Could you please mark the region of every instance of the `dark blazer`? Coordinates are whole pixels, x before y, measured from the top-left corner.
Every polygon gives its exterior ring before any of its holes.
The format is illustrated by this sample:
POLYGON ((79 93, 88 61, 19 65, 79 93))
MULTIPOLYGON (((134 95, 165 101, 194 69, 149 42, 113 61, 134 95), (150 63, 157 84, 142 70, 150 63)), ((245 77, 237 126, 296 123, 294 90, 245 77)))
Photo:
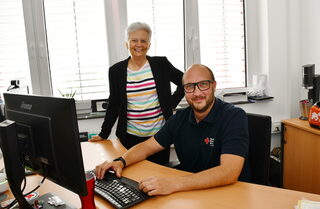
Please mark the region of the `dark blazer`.
MULTIPOLYGON (((117 137, 122 141, 124 141, 126 137, 127 123, 127 97, 126 93, 127 73, 127 68, 130 57, 125 60, 118 62, 109 68, 109 82, 110 92, 109 101, 101 131, 99 135, 100 136, 105 139, 109 136, 112 128, 115 122, 119 117, 116 132, 117 137)), ((171 64, 166 57, 152 57, 146 56, 149 63, 155 80, 158 97, 163 114, 166 120, 173 114, 173 110, 180 102, 184 95, 182 84, 182 79, 183 73, 171 64), (173 95, 171 93, 170 81, 177 85, 177 88, 173 95)))

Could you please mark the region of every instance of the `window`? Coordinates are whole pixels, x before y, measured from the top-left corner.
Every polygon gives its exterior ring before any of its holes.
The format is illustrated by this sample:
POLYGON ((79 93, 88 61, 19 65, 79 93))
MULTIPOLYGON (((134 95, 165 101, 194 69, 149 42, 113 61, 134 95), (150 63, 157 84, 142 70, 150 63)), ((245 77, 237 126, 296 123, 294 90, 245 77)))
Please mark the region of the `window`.
POLYGON ((185 51, 192 55, 186 58, 191 60, 187 66, 194 63, 201 63, 206 65, 213 70, 218 84, 218 88, 234 88, 246 86, 245 59, 244 24, 244 18, 243 14, 244 6, 243 1, 239 0, 209 0, 185 1, 186 14, 189 16, 184 23, 183 10, 184 6, 182 0, 156 0, 152 1, 136 0, 127 0, 127 6, 128 24, 135 21, 144 21, 150 25, 154 33, 149 54, 167 56, 172 63, 182 69, 185 61, 185 51), (185 23, 187 29, 186 35, 184 35, 184 25, 185 23), (184 50, 184 43, 191 46, 184 50), (198 6, 198 10, 194 11, 196 7, 194 6, 198 6), (192 5, 195 1, 196 5, 192 5))
POLYGON ((104 14, 104 5, 102 0, 54 0, 56 1, 46 0, 44 3, 46 24, 48 47, 49 58, 52 86, 54 96, 59 96, 63 95, 68 96, 74 94, 76 99, 80 100, 97 99, 107 98, 108 94, 108 52, 105 17, 104 14))
POLYGON ((17 79, 29 84, 31 79, 33 92, 58 96, 75 93, 75 99, 79 100, 102 99, 109 97, 108 71, 109 65, 124 59, 127 55, 124 40, 124 32, 128 24, 137 21, 148 23, 153 31, 149 56, 166 56, 173 65, 182 70, 194 63, 201 63, 206 65, 214 71, 218 84, 217 88, 237 88, 246 86, 246 72, 244 18, 244 0, 119 0, 115 1, 91 0, 65 0, 23 1, 23 15, 21 1, 15 0, 3 0, 0 6, 0 37, 0 91, 6 90, 10 80, 17 79), (25 38, 23 17, 27 27, 27 34, 25 38), (32 53, 29 57, 30 71, 27 52, 32 53))
POLYGON ((20 80, 20 86, 30 86, 30 78, 28 57, 27 48, 25 28, 23 16, 22 2, 19 0, 2 0, 0 6, 0 94, 6 92, 11 80, 20 80))
POLYGON ((155 0, 151 1, 141 0, 127 0, 127 8, 128 24, 130 24, 133 22, 145 22, 150 26, 153 33, 152 34, 151 46, 148 54, 152 56, 166 56, 168 59, 174 66, 184 72, 184 40, 183 7, 183 0, 155 0))
POLYGON ((230 1, 222 0, 199 0, 199 21, 200 43, 201 62, 211 68, 214 72, 217 82, 217 89, 226 88, 245 87, 246 83, 245 62, 244 22, 243 13, 243 1, 228 0, 230 1))

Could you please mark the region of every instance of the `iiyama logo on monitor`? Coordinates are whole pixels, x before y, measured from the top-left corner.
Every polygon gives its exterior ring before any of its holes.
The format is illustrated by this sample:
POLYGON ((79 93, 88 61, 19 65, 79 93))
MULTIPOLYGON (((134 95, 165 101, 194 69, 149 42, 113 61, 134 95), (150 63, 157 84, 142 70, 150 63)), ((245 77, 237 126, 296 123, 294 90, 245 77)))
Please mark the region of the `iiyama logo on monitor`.
POLYGON ((20 108, 23 109, 27 110, 31 110, 32 108, 32 104, 27 104, 23 102, 25 101, 22 101, 20 108))

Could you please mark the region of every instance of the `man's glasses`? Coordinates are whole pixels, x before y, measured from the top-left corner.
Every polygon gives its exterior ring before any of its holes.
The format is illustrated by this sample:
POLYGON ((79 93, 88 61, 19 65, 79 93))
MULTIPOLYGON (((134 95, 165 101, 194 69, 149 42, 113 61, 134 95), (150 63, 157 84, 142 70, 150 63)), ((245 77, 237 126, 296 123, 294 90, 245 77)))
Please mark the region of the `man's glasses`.
POLYGON ((183 85, 184 89, 185 92, 188 93, 193 93, 195 90, 196 85, 199 89, 199 90, 204 91, 209 89, 210 88, 210 84, 214 82, 213 80, 203 80, 205 81, 201 81, 196 83, 188 83, 183 85))

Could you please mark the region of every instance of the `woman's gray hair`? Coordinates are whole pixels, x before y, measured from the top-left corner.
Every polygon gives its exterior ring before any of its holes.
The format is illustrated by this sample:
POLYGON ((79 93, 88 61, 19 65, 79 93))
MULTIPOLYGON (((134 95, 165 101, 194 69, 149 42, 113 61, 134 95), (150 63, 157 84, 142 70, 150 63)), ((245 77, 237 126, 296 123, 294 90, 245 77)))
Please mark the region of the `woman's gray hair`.
POLYGON ((149 42, 151 41, 152 31, 149 25, 145 23, 141 22, 133 22, 135 23, 132 23, 127 27, 126 32, 126 41, 128 41, 131 33, 139 30, 143 30, 147 32, 148 34, 149 42))

